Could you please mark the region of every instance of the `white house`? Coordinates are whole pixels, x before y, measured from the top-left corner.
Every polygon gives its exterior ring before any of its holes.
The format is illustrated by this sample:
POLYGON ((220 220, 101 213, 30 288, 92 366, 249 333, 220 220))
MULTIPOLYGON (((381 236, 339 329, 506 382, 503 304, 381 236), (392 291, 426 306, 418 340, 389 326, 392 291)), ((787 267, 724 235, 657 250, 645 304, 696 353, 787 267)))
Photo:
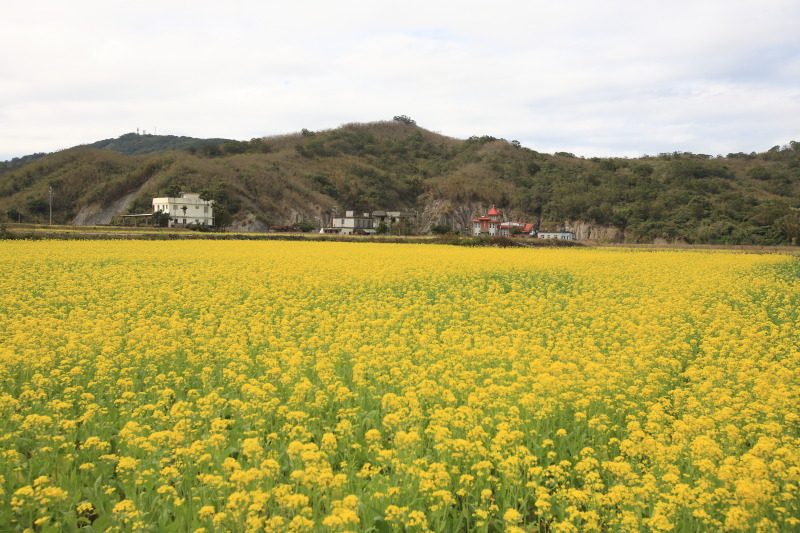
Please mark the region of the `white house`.
POLYGON ((373 227, 377 229, 379 226, 383 225, 388 229, 390 229, 397 224, 410 221, 413 223, 414 215, 413 213, 405 211, 391 211, 377 210, 370 213, 373 220, 373 227))
POLYGON ((202 200, 199 194, 195 193, 181 193, 179 197, 175 198, 171 197, 153 198, 153 213, 161 212, 169 215, 169 227, 192 225, 205 225, 209 226, 213 225, 213 200, 202 200))
POLYGON ((575 240, 575 233, 568 231, 562 231, 558 232, 538 232, 537 237, 543 239, 571 240, 575 240))
POLYGON ((319 233, 348 234, 375 234, 382 228, 390 232, 397 225, 400 231, 411 231, 411 225, 413 225, 414 213, 406 211, 392 211, 378 210, 371 212, 356 212, 352 210, 347 210, 344 217, 336 217, 332 218, 330 227, 322 227, 319 233))
POLYGON ((373 220, 369 213, 357 213, 350 210, 345 212, 345 217, 332 217, 332 229, 331 233, 337 233, 346 235, 353 234, 374 233, 373 224, 373 220))

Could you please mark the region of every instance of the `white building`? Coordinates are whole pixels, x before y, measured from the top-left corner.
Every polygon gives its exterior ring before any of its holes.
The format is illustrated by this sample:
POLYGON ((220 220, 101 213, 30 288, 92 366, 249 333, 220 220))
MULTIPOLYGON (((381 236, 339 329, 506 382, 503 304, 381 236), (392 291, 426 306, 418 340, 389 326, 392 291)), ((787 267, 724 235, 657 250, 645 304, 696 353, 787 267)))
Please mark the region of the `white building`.
POLYGON ((373 224, 373 220, 369 213, 356 213, 350 210, 345 212, 345 216, 332 218, 332 229, 331 233, 335 233, 347 235, 352 234, 374 233, 373 224))
POLYGON ((413 221, 414 217, 413 213, 405 211, 391 211, 377 210, 370 213, 373 220, 373 227, 377 229, 380 225, 384 225, 387 229, 391 229, 395 225, 405 222, 413 221))
POLYGON ((181 193, 180 197, 176 198, 169 197, 153 198, 153 213, 161 212, 169 215, 169 227, 192 225, 205 225, 209 226, 213 225, 213 200, 202 200, 199 194, 195 193, 181 193))
POLYGON ((371 212, 356 212, 352 210, 347 210, 344 217, 336 217, 332 218, 330 227, 323 227, 319 233, 346 234, 373 234, 383 230, 391 232, 393 228, 398 231, 408 233, 412 231, 415 217, 414 213, 406 211, 390 211, 378 210, 371 212))
POLYGON ((543 239, 571 240, 575 240, 575 233, 568 231, 562 231, 558 232, 538 232, 537 237, 543 239))

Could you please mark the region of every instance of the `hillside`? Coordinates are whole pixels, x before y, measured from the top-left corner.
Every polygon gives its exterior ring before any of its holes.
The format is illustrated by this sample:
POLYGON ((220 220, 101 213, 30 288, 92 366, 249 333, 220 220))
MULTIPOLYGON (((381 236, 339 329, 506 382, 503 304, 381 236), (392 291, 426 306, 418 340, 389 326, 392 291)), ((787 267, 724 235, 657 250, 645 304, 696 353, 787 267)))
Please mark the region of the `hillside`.
POLYGON ((416 209, 423 232, 436 224, 462 230, 477 212, 493 203, 517 218, 536 221, 544 230, 569 225, 584 237, 644 242, 662 239, 701 243, 784 244, 800 237, 800 142, 761 153, 732 154, 722 157, 678 153, 639 158, 578 158, 566 153, 543 154, 504 140, 486 136, 463 140, 446 137, 409 124, 394 121, 347 125, 332 130, 241 141, 209 140, 151 139, 133 134, 36 158, 0 172, 0 212, 6 220, 47 221, 47 186, 55 189, 54 223, 106 223, 116 212, 148 212, 151 198, 177 189, 204 191, 218 201, 220 219, 238 229, 262 230, 270 226, 304 221, 318 225, 336 209, 416 209))
POLYGON ((193 151, 202 150, 208 147, 216 147, 229 140, 216 138, 212 139, 201 139, 183 136, 128 133, 116 138, 106 139, 87 145, 91 148, 110 150, 129 155, 146 154, 174 150, 184 150, 193 151))

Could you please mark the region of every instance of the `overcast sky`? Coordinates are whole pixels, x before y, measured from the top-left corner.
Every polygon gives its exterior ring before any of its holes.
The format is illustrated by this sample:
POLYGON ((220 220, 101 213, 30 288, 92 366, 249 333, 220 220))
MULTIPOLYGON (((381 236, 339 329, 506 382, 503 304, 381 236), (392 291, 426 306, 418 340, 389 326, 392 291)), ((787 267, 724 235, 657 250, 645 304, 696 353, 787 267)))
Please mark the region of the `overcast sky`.
POLYGON ((423 127, 451 136, 489 135, 517 140, 539 152, 568 151, 584 156, 603 155, 635 156, 677 150, 711 154, 762 150, 800 138, 800 4, 799 0, 523 1, 321 1, 317 2, 153 1, 12 0, 3 4, 0 26, 0 159, 69 147, 141 129, 167 134, 241 139, 385 119, 407 113, 423 127))

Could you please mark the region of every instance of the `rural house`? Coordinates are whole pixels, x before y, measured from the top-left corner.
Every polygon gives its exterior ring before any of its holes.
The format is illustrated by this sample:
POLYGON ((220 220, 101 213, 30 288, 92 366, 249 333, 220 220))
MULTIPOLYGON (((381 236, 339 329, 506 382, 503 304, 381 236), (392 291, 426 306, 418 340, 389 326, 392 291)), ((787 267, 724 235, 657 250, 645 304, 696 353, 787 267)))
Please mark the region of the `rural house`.
POLYGON ((369 213, 357 213, 352 210, 347 210, 344 217, 332 217, 331 228, 322 228, 321 233, 336 233, 345 235, 371 233, 374 233, 373 222, 369 213))
POLYGON ((561 231, 557 232, 539 232, 537 236, 542 239, 573 240, 575 240, 575 234, 570 231, 561 231))
POLYGON ((373 227, 377 230, 382 226, 388 231, 396 227, 402 230, 401 226, 405 223, 406 229, 410 229, 408 227, 412 222, 415 214, 402 211, 390 211, 376 210, 371 213, 371 217, 373 222, 373 227))
POLYGON ((493 236, 498 234, 498 230, 502 220, 502 213, 493 205, 485 215, 477 217, 473 219, 473 235, 477 236, 484 235, 488 235, 493 236))
POLYGON ((181 193, 179 197, 175 198, 171 197, 153 198, 152 202, 153 208, 153 213, 161 212, 169 215, 168 227, 178 227, 190 225, 204 225, 209 226, 213 225, 213 201, 209 200, 202 200, 199 194, 195 193, 181 193))
POLYGON ((503 217, 502 212, 493 205, 486 214, 473 219, 473 236, 487 235, 492 236, 507 236, 517 235, 530 236, 535 234, 534 224, 530 223, 511 221, 503 221, 503 217))
POLYGON ((532 223, 516 222, 502 222, 498 228, 498 235, 507 237, 515 235, 530 236, 535 234, 534 226, 532 223))
POLYGON ((396 227, 402 232, 404 224, 407 231, 413 215, 409 213, 400 211, 388 211, 378 210, 371 212, 364 212, 358 213, 353 210, 347 210, 344 217, 333 217, 331 223, 331 227, 321 228, 320 233, 328 233, 348 235, 353 234, 371 234, 376 233, 382 227, 386 232, 396 227))

